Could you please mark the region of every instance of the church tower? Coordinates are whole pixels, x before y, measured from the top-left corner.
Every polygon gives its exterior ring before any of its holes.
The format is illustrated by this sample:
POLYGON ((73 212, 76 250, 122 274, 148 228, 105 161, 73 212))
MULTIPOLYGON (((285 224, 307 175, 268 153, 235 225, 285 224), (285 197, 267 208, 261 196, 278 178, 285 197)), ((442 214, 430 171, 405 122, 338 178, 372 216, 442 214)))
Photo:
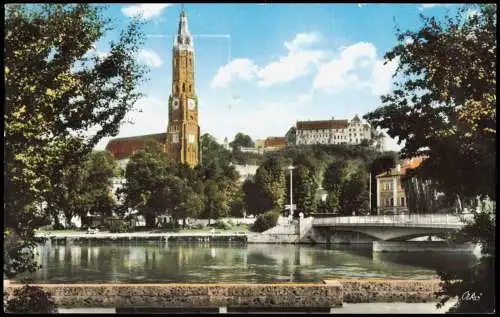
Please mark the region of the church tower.
POLYGON ((169 156, 178 162, 184 163, 192 167, 198 165, 200 160, 200 129, 198 123, 198 101, 195 93, 194 70, 194 60, 195 56, 192 36, 189 32, 186 12, 183 7, 180 14, 180 19, 177 33, 175 37, 173 47, 172 70, 172 92, 169 98, 169 115, 167 131, 166 150, 169 156))

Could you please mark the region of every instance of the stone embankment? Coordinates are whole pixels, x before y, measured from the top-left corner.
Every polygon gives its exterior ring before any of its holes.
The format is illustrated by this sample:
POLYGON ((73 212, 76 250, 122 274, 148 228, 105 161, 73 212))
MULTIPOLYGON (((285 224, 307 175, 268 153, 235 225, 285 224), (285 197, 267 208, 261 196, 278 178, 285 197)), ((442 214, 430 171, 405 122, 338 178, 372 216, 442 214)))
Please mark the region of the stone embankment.
MULTIPOLYGON (((230 307, 235 308, 277 308, 281 307, 288 308, 310 307, 323 308, 330 308, 342 305, 343 296, 340 284, 332 283, 328 284, 305 283, 301 284, 40 284, 36 285, 51 293, 54 300, 59 307, 71 308, 84 307, 102 308, 126 307, 193 308, 191 307, 210 308, 230 307)), ((10 284, 5 288, 10 295, 15 287, 20 287, 20 284, 10 284)))
POLYGON ((436 301, 436 297, 435 293, 440 290, 440 280, 436 279, 430 280, 398 280, 376 279, 338 279, 334 280, 325 280, 324 284, 333 283, 341 283, 343 290, 343 302, 348 303, 362 303, 385 302, 398 302, 413 303, 432 302, 436 301))
MULTIPOLYGON (((297 308, 301 307, 322 308, 331 308, 340 306, 344 303, 380 303, 389 302, 414 303, 437 302, 435 293, 440 290, 439 280, 395 280, 373 279, 342 279, 340 280, 327 280, 322 283, 291 283, 269 284, 38 284, 44 289, 50 292, 58 306, 67 308, 94 307, 110 308, 115 307, 141 307, 184 308, 188 307, 215 308, 220 307, 243 308, 247 307, 258 308, 297 308)), ((22 286, 4 281, 4 289, 11 295, 14 288, 22 286)))

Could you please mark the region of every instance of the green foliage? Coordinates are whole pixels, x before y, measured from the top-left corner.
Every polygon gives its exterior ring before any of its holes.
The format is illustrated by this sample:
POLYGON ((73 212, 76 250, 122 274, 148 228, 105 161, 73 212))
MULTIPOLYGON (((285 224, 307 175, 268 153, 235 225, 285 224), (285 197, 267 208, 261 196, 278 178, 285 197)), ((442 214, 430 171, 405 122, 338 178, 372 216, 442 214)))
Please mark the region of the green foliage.
MULTIPOLYGON (((88 57, 84 54, 110 29, 110 21, 102 15, 102 6, 83 4, 52 4, 30 5, 22 4, 7 6, 5 12, 4 65, 5 96, 4 133, 5 172, 4 189, 5 227, 15 231, 24 247, 30 247, 34 229, 44 225, 49 218, 47 212, 51 207, 41 204, 53 200, 53 194, 60 193, 67 167, 81 162, 91 150, 103 137, 116 135, 121 122, 140 95, 135 90, 145 73, 136 60, 135 54, 140 48, 142 37, 139 24, 135 20, 121 34, 119 40, 111 44, 109 55, 103 59, 88 57), (95 132, 89 135, 91 127, 95 132)), ((32 265, 26 263, 27 267, 17 266, 19 274, 32 265)), ((4 263, 4 271, 11 271, 8 263, 4 263)))
POLYGON ((342 188, 340 194, 340 211, 341 215, 350 215, 354 212, 358 215, 368 213, 368 190, 367 192, 368 174, 362 169, 360 169, 352 175, 350 179, 348 179, 342 188))
MULTIPOLYGON (((408 158, 423 154, 428 157, 415 171, 419 178, 416 185, 420 187, 429 180, 436 189, 460 201, 470 201, 479 196, 488 196, 495 200, 496 194, 496 157, 496 31, 497 21, 496 4, 474 5, 461 6, 454 17, 445 16, 442 23, 434 17, 421 16, 423 25, 419 30, 403 32, 397 29, 398 44, 385 55, 386 62, 399 61, 395 76, 399 79, 394 90, 381 98, 382 106, 364 117, 373 125, 388 129, 389 136, 406 141, 401 157, 408 158), (468 9, 477 9, 477 14, 469 16, 468 9)), ((440 272, 442 282, 442 299, 438 306, 444 303, 451 297, 459 296, 459 301, 449 311, 455 313, 460 312, 491 313, 495 311, 494 268, 494 250, 495 214, 483 212, 475 215, 475 220, 460 231, 461 241, 482 241, 485 245, 480 263, 475 268, 459 272, 451 268, 449 272, 440 272), (479 296, 479 300, 463 299, 465 292, 479 296)))
POLYGON ((486 194, 494 199, 496 195, 496 176, 490 171, 495 170, 496 136, 496 5, 478 5, 460 7, 455 17, 445 17, 443 24, 435 18, 422 16, 423 25, 419 31, 396 31, 400 43, 385 55, 387 61, 399 61, 396 75, 399 79, 393 92, 381 98, 382 106, 364 117, 373 125, 388 129, 388 135, 407 141, 401 155, 406 158, 423 154, 429 157, 419 168, 420 175, 424 178, 434 180, 438 190, 454 196, 474 197, 479 193, 486 194), (479 12, 471 18, 467 17, 467 9, 475 7, 479 12))
POLYGON ((228 215, 230 211, 230 206, 229 201, 227 196, 227 192, 228 188, 223 184, 219 184, 215 181, 211 180, 207 180, 205 184, 205 204, 204 202, 205 207, 203 213, 203 218, 213 219, 217 219, 228 215))
POLYGON ((166 183, 169 176, 168 170, 169 162, 160 144, 156 142, 147 142, 143 148, 135 153, 130 159, 126 168, 126 182, 123 191, 125 194, 126 205, 133 209, 137 209, 146 218, 146 227, 153 227, 155 216, 165 212, 168 206, 167 200, 165 198, 166 183))
POLYGON ((216 222, 210 225, 210 226, 214 228, 223 230, 227 230, 231 229, 231 225, 230 224, 225 222, 221 220, 217 220, 216 222))
POLYGON ((110 232, 113 233, 120 233, 131 232, 133 228, 133 227, 130 221, 125 219, 122 219, 118 217, 109 217, 104 220, 104 228, 110 232))
POLYGON ((53 218, 58 226, 58 214, 63 213, 68 222, 74 216, 81 216, 83 228, 88 226, 86 213, 96 214, 111 215, 115 202, 110 190, 112 186, 112 179, 115 175, 117 170, 117 165, 112 155, 106 151, 94 151, 87 155, 82 163, 69 166, 64 169, 62 179, 59 185, 60 191, 52 193, 48 196, 47 202, 50 207, 53 218))
POLYGON ((480 261, 470 269, 462 270, 457 270, 451 267, 449 270, 438 272, 441 278, 441 290, 436 294, 441 297, 440 301, 437 305, 438 309, 451 298, 458 297, 457 303, 449 309, 448 313, 493 313, 495 309, 495 244, 496 216, 494 212, 484 210, 474 215, 473 221, 471 221, 453 237, 453 242, 462 243, 468 241, 481 244, 482 248, 481 252, 482 254, 480 261), (475 294, 476 300, 467 297, 467 293, 469 295, 475 294))
POLYGON ((51 294, 45 291, 38 286, 24 285, 23 287, 15 289, 13 293, 14 298, 8 300, 4 309, 6 313, 57 313, 57 306, 52 298, 51 294))
POLYGON ((206 133, 201 136, 201 142, 202 161, 201 163, 206 170, 207 168, 207 178, 214 178, 221 173, 222 167, 230 164, 231 160, 231 152, 225 149, 222 145, 218 144, 215 138, 209 134, 206 133))
POLYGON ((279 157, 270 157, 264 161, 261 166, 257 169, 255 177, 255 184, 261 188, 263 196, 268 198, 272 204, 271 208, 283 209, 285 196, 285 163, 283 159, 279 157))
POLYGON ((294 204, 296 204, 296 211, 294 211, 294 216, 298 217, 298 215, 301 211, 306 217, 310 216, 316 212, 316 206, 315 195, 317 187, 315 181, 314 183, 313 171, 309 166, 309 168, 303 165, 297 165, 293 173, 292 179, 293 183, 294 183, 292 187, 294 192, 293 199, 294 204))
POLYGON ((294 126, 292 126, 287 132, 285 135, 285 139, 287 143, 287 146, 295 146, 296 142, 296 127, 294 126))
POLYGON ((278 219, 280 215, 280 211, 278 210, 272 210, 258 216, 253 224, 251 225, 250 230, 254 232, 263 232, 271 228, 276 226, 277 222, 278 219))
POLYGON ((240 132, 235 135, 234 141, 230 142, 229 145, 233 151, 241 147, 254 147, 255 145, 250 136, 247 135, 243 133, 240 132))
POLYGON ((247 214, 258 215, 262 213, 267 210, 271 209, 273 204, 270 197, 266 196, 263 192, 262 188, 255 183, 252 179, 248 179, 243 182, 242 189, 244 193, 243 201, 247 211, 247 214))

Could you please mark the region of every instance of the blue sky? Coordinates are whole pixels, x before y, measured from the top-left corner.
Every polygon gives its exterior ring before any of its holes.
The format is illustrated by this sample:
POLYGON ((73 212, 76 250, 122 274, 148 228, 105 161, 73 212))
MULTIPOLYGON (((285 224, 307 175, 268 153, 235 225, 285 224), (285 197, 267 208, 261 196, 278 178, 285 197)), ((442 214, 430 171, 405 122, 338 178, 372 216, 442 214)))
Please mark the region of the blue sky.
MULTIPOLYGON (((220 142, 227 136, 230 141, 238 131, 248 134, 254 139, 284 135, 297 120, 350 119, 356 114, 360 116, 380 106, 379 97, 390 90, 396 63, 383 65, 383 54, 396 44, 395 21, 400 28, 417 30, 420 24, 419 13, 442 17, 447 10, 453 10, 458 5, 430 4, 232 4, 186 4, 185 8, 196 51, 195 72, 196 87, 199 103, 201 132, 213 134, 220 142)), ((126 117, 135 123, 121 126, 119 137, 165 132, 168 118, 168 98, 171 91, 171 64, 173 36, 177 30, 180 8, 179 4, 109 4, 105 12, 113 19, 117 29, 109 33, 96 44, 93 53, 106 54, 109 40, 117 39, 119 30, 124 28, 133 16, 141 12, 148 23, 143 28, 148 37, 137 59, 150 67, 149 80, 139 88, 146 95, 135 106, 143 112, 132 112, 126 117)), ((96 148, 103 150, 110 138, 104 138, 96 148)), ((388 140, 387 148, 395 148, 396 142, 388 140)))

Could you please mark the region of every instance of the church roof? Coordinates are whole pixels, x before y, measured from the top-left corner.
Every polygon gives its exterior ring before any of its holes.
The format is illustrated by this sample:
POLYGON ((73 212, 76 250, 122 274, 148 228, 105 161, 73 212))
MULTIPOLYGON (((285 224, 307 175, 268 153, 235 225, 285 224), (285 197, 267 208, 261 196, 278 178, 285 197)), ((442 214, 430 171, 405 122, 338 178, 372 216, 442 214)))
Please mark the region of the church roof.
POLYGON ((353 119, 351 120, 355 122, 360 122, 360 120, 358 116, 359 115, 355 115, 353 119))
POLYGON ((148 140, 156 141, 163 144, 166 140, 166 133, 160 133, 156 134, 153 134, 137 136, 113 139, 109 141, 105 149, 114 155, 115 159, 119 160, 128 158, 133 155, 133 153, 141 148, 145 145, 148 140))
POLYGON ((347 128, 348 124, 348 120, 322 120, 318 121, 298 121, 297 124, 297 130, 312 130, 333 129, 343 129, 347 128))

